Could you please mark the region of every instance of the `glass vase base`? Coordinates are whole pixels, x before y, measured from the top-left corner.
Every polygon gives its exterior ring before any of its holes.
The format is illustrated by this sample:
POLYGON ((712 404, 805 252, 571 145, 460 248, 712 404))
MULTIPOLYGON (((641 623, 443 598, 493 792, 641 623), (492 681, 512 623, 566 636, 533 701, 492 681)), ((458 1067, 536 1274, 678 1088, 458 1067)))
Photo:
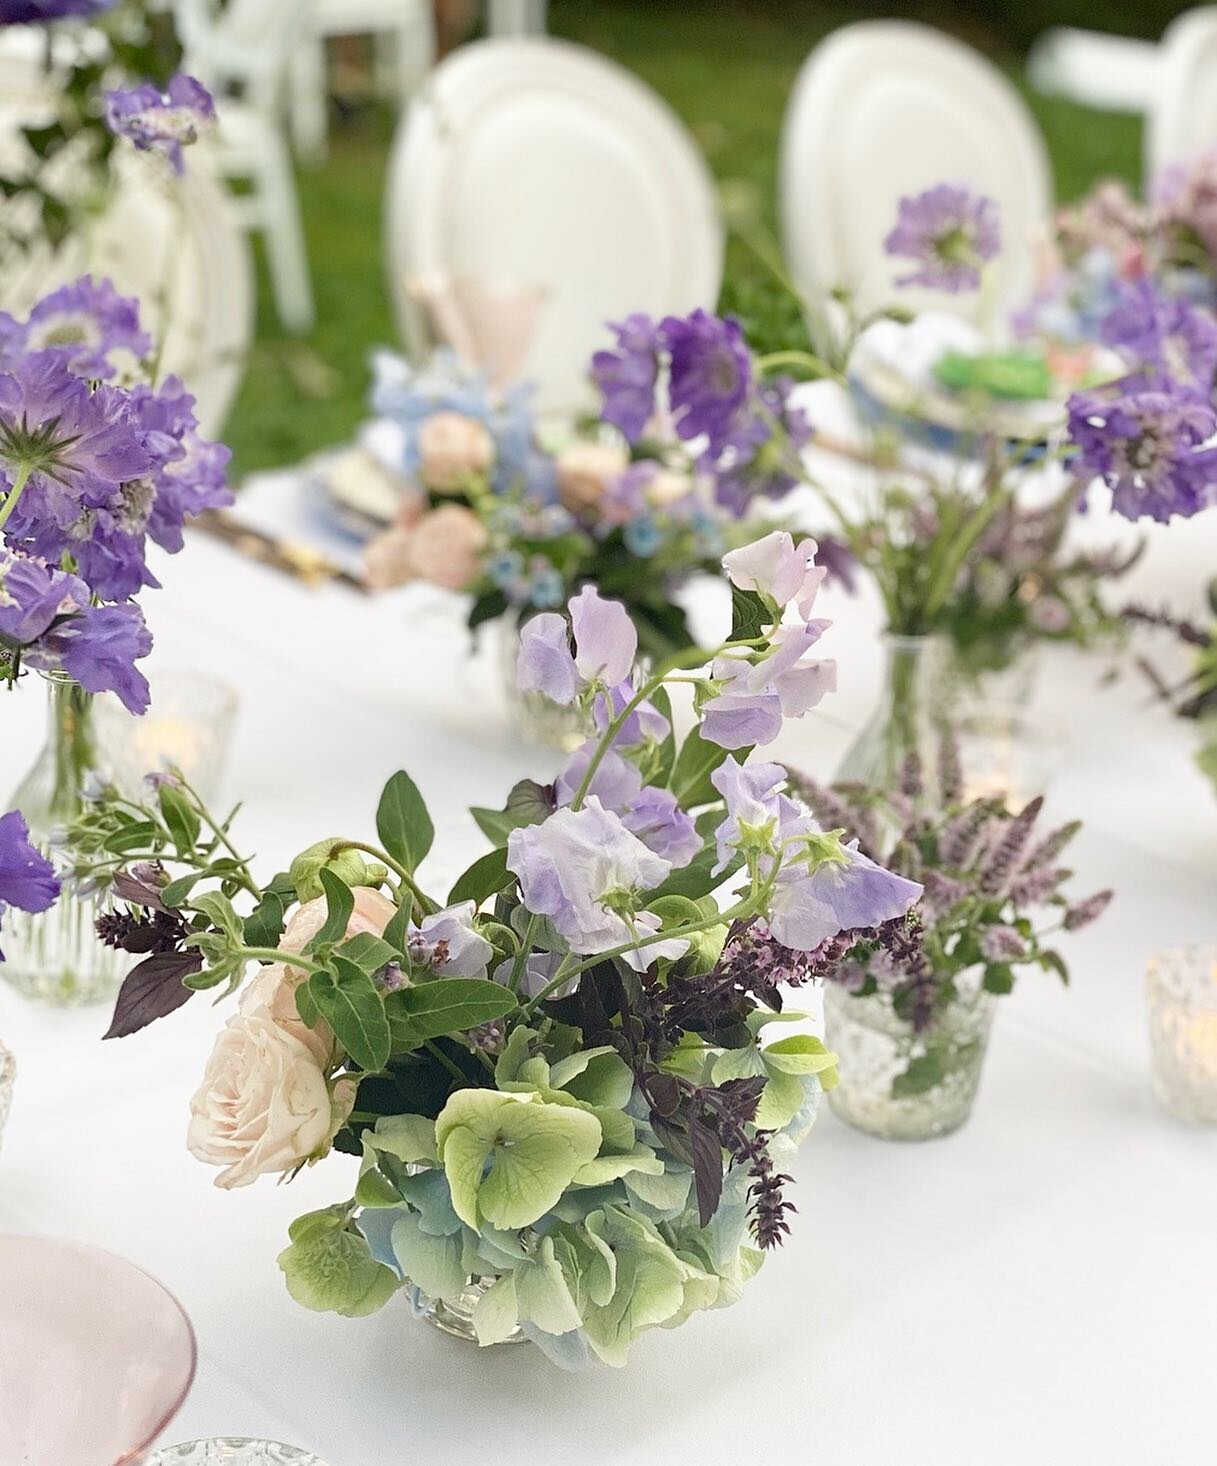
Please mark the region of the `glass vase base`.
POLYGON ((320 1457, 300 1449, 270 1441, 241 1438, 213 1438, 176 1445, 156 1451, 146 1461, 145 1466, 327 1466, 320 1457))
POLYGON ((11 910, 6 917, 4 931, 5 962, 0 967, 0 975, 11 987, 29 999, 51 1006, 74 1007, 97 1005, 112 1001, 133 961, 129 955, 103 946, 92 925, 103 908, 91 901, 74 901, 66 896, 46 913, 34 916, 11 910))
MULTIPOLYGON (((413 1312, 434 1328, 452 1337, 477 1345, 479 1341, 473 1322, 473 1313, 483 1294, 496 1282, 497 1278, 471 1279, 465 1291, 455 1298, 444 1300, 430 1298, 415 1287, 408 1288, 406 1294, 413 1312)), ((499 1342, 503 1344, 518 1344, 530 1342, 518 1324, 507 1337, 499 1342)))

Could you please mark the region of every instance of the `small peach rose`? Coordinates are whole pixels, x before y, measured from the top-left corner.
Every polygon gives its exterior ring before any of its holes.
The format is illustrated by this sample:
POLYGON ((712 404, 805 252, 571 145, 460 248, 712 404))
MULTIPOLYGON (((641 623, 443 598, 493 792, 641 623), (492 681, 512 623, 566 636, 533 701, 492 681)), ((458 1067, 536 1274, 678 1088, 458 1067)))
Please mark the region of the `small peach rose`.
POLYGON ((489 432, 482 422, 454 411, 441 411, 427 418, 420 427, 418 444, 420 460, 419 476, 427 488, 438 493, 460 492, 470 479, 486 473, 494 459, 494 442, 489 432))
POLYGON ((477 577, 488 540, 487 530, 474 513, 462 505, 446 504, 426 515, 413 532, 408 553, 412 576, 454 591, 466 589, 477 577))
POLYGON ((191 1153, 206 1163, 224 1168, 215 1183, 224 1190, 249 1185, 261 1174, 283 1174, 325 1153, 354 1104, 355 1081, 342 1079, 332 1087, 310 1049, 271 1018, 265 1010, 233 1016, 222 1031, 206 1067, 202 1084, 192 1099, 187 1144, 191 1153))
POLYGON ((411 579, 410 543, 412 535, 409 529, 395 525, 381 533, 367 543, 364 550, 362 572, 363 583, 372 591, 384 591, 402 586, 411 579))
POLYGON ((555 463, 560 499, 566 508, 576 515, 596 510, 611 486, 628 467, 629 459, 625 447, 610 443, 589 442, 573 444, 558 455, 555 463))

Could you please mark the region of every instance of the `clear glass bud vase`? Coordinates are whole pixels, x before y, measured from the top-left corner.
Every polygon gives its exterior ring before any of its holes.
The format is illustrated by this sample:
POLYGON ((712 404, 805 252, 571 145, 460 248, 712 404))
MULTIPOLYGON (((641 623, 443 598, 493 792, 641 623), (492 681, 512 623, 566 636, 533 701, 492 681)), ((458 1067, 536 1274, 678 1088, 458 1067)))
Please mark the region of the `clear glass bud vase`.
POLYGON ((994 1012, 994 998, 980 989, 965 992, 920 1032, 898 1015, 885 992, 859 997, 829 982, 823 994, 827 1045, 838 1055, 840 1082, 827 1096, 834 1113, 855 1128, 880 1138, 911 1141, 933 1139, 958 1129, 969 1118, 977 1093, 994 1012))
MULTIPOLYGON (((24 995, 62 1007, 98 1003, 112 999, 132 961, 126 954, 106 947, 96 935, 94 922, 111 904, 108 895, 83 892, 66 878, 60 898, 48 912, 33 915, 12 909, 6 914, 4 932, 5 961, 0 967, 0 975, 24 995)), ((63 844, 69 826, 85 807, 84 779, 96 768, 92 696, 63 674, 46 674, 50 710, 47 742, 29 774, 12 796, 10 807, 22 810, 34 844, 43 849, 61 871, 73 866, 72 852, 63 844)))
POLYGON ((520 647, 520 624, 514 615, 508 614, 498 624, 500 666, 505 698, 513 725, 523 740, 537 746, 573 753, 589 736, 588 720, 577 706, 564 707, 539 693, 521 691, 517 678, 517 664, 520 647))
POLYGON ((891 791, 899 786, 910 755, 917 754, 923 781, 932 788, 937 767, 939 743, 947 711, 946 702, 948 650, 939 637, 886 635, 884 639, 885 661, 882 689, 877 707, 844 756, 835 776, 837 781, 863 784, 876 790, 891 791))

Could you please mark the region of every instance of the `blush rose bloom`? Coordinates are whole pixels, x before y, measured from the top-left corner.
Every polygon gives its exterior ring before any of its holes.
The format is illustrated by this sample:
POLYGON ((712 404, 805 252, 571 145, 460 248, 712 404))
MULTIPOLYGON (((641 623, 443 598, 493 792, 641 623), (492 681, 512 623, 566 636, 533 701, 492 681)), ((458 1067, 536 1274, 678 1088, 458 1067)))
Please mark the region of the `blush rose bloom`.
POLYGON ((311 1050, 262 1010, 237 1014, 226 1024, 211 1055, 201 1085, 192 1100, 187 1145, 193 1156, 208 1164, 224 1167, 215 1184, 226 1190, 251 1184, 259 1175, 285 1173, 325 1152, 353 1107, 358 1082, 354 1077, 341 1079, 331 1086, 311 1050))
POLYGON ((577 515, 597 510, 612 485, 628 467, 629 457, 623 446, 605 443, 577 443, 567 448, 557 458, 555 463, 560 500, 566 508, 577 515))
POLYGON ((424 485, 434 493, 459 493, 470 479, 486 473, 494 460, 494 442, 487 428, 479 421, 454 411, 440 411, 423 421, 418 435, 419 475, 424 485))
POLYGON ((446 504, 424 517, 412 534, 408 555, 412 578, 421 579, 453 591, 464 590, 477 578, 488 541, 487 531, 474 512, 462 505, 446 504))
MULTIPOLYGON (((312 1030, 299 1017, 295 994, 307 973, 284 963, 275 963, 261 969, 244 990, 239 1011, 222 1030, 192 1104, 187 1148, 201 1161, 226 1168, 215 1183, 225 1189, 249 1184, 260 1174, 285 1172, 325 1152, 352 1109, 358 1082, 354 1077, 328 1082, 327 1071, 342 1055, 330 1026, 322 1021, 312 1030)), ((364 931, 380 936, 397 909, 387 897, 369 887, 354 889, 354 907, 345 932, 348 938, 364 931)), ((280 941, 281 952, 300 953, 323 926, 328 903, 322 898, 302 904, 293 914, 280 941)))

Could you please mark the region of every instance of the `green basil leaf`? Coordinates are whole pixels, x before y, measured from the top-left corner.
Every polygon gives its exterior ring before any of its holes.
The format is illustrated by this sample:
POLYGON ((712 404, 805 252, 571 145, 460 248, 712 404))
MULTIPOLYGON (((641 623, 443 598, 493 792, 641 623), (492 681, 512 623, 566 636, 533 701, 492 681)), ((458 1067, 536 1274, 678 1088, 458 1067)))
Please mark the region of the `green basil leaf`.
POLYGON ((283 900, 275 892, 268 892, 244 921, 244 942, 249 947, 276 948, 283 934, 285 913, 283 900))
POLYGON ((504 985, 481 979, 438 979, 394 992, 387 996, 384 1006, 394 1021, 395 1029, 399 1025, 417 1042, 471 1029, 505 1015, 517 1006, 517 997, 504 985))
MULTIPOLYGON (((717 800, 721 797, 710 781, 710 776, 727 758, 729 751, 702 738, 697 729, 693 729, 686 738, 676 759, 669 785, 682 807, 689 809, 717 800)), ((746 751, 738 751, 737 756, 742 763, 746 751)))
POLYGON ((340 944, 335 950, 335 955, 353 963, 362 970, 370 975, 398 959, 399 954, 393 946, 372 932, 360 932, 340 944))
POLYGON ((199 816, 182 791, 172 783, 161 784, 159 791, 159 803, 162 815, 178 853, 184 860, 194 850, 201 828, 201 822, 199 816))
POLYGON ((418 788, 404 771, 398 771, 388 780, 379 802, 376 819, 378 834, 384 849, 411 874, 430 850, 434 837, 434 827, 418 788))
POLYGON ((385 1067, 391 1050, 389 1022, 381 993, 367 973, 353 963, 335 955, 332 967, 314 973, 306 985, 319 1013, 328 1021, 336 1037, 353 1061, 371 1073, 385 1067))
POLYGON ((478 858, 458 879, 449 894, 447 904, 452 905, 471 900, 479 907, 486 899, 509 887, 515 880, 515 875, 506 868, 506 847, 499 847, 478 858))
POLYGON ((354 908, 354 896, 352 890, 329 869, 322 867, 318 873, 327 904, 327 919, 307 947, 310 952, 343 940, 354 908))

